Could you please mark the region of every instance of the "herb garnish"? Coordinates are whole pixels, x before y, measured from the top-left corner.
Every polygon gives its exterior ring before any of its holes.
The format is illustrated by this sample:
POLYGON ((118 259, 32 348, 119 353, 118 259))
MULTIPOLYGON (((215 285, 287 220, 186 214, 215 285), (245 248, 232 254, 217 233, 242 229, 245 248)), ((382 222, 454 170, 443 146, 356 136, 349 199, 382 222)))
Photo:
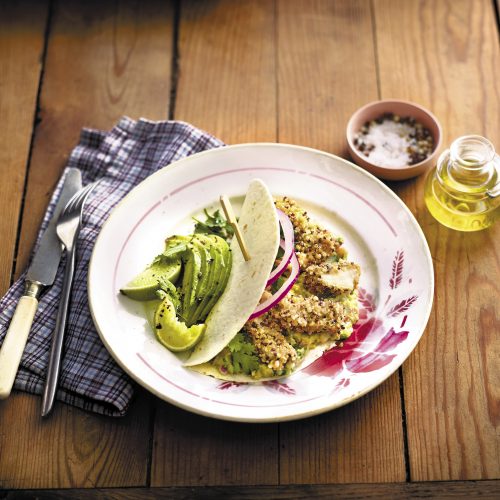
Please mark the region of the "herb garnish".
POLYGON ((181 243, 176 245, 169 247, 162 253, 156 256, 151 264, 152 265, 160 263, 168 263, 180 257, 182 258, 187 248, 187 244, 181 243))
POLYGON ((193 220, 196 222, 195 227, 195 233, 210 234, 214 234, 226 240, 230 240, 234 233, 234 231, 232 227, 222 215, 218 209, 214 211, 212 215, 205 209, 204 212, 206 217, 206 221, 201 221, 193 217, 193 220))
POLYGON ((240 331, 231 341, 227 346, 231 352, 234 370, 235 373, 245 373, 249 374, 259 368, 259 360, 255 352, 255 346, 247 341, 242 333, 240 331))

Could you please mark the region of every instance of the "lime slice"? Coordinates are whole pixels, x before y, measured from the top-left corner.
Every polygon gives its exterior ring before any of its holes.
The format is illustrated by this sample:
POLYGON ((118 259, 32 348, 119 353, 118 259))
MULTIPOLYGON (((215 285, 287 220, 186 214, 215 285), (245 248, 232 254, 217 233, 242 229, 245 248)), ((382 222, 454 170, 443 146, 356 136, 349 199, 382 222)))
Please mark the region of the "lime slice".
POLYGON ((188 350, 194 346, 201 338, 205 329, 205 324, 194 325, 188 328, 184 322, 178 321, 174 306, 171 300, 167 296, 158 307, 155 314, 155 333, 158 340, 168 349, 174 352, 179 352, 188 350))
POLYGON ((171 282, 175 282, 180 274, 181 268, 181 261, 167 263, 161 262, 153 264, 137 276, 119 291, 132 299, 142 301, 152 300, 157 299, 156 292, 159 288, 158 279, 165 279, 171 282))

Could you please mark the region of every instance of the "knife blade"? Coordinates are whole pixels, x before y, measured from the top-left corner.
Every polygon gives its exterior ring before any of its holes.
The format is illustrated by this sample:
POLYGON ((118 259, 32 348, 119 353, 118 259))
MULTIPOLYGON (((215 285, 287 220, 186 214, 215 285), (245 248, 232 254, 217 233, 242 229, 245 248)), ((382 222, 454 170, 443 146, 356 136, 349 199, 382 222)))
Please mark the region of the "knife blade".
POLYGON ((10 394, 31 327, 38 305, 38 299, 42 290, 46 287, 53 284, 61 258, 62 247, 56 232, 56 225, 60 214, 69 200, 82 186, 81 173, 78 169, 70 168, 67 172, 61 193, 50 222, 43 234, 38 248, 28 269, 25 281, 25 291, 19 301, 0 350, 0 399, 6 399, 10 394))

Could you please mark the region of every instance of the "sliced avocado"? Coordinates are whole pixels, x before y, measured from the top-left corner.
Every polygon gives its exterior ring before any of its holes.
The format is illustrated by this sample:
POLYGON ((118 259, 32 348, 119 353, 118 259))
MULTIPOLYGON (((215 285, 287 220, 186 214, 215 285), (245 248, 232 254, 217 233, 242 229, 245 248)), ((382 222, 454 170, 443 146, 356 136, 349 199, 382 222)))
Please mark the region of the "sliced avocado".
POLYGON ((163 253, 164 256, 169 257, 170 255, 174 255, 178 252, 182 253, 182 252, 186 251, 186 246, 192 238, 188 236, 175 235, 170 237, 165 240, 165 249, 163 253))
POLYGON ((188 327, 184 322, 177 320, 175 308, 169 297, 166 297, 158 307, 155 314, 155 333, 157 338, 165 347, 174 352, 179 352, 187 350, 191 348, 200 340, 205 328, 204 324, 195 325, 188 327))
MULTIPOLYGON (((184 308, 187 308, 191 297, 191 288, 193 281, 193 266, 197 268, 197 262, 194 262, 195 258, 192 253, 192 248, 188 246, 192 238, 191 236, 175 235, 168 237, 165 241, 165 248, 162 256, 168 260, 171 255, 179 255, 182 266, 182 283, 177 287, 179 302, 176 306, 177 311, 183 318, 184 312, 184 308)), ((164 291, 172 297, 168 290, 164 291)), ((194 285, 196 288, 196 283, 194 285)))
POLYGON ((160 287, 158 280, 167 280, 175 284, 179 277, 182 269, 181 256, 186 250, 186 246, 190 238, 182 236, 174 236, 166 239, 166 244, 165 251, 154 259, 152 263, 142 272, 121 289, 120 292, 135 300, 145 301, 157 299, 158 298, 156 294, 160 287))
POLYGON ((217 240, 205 234, 197 234, 198 239, 205 245, 209 252, 210 257, 207 263, 207 271, 202 278, 203 282, 202 286, 200 288, 200 293, 198 297, 198 304, 193 314, 193 321, 197 322, 205 320, 202 313, 208 303, 211 299, 215 292, 216 282, 221 271, 221 252, 218 247, 219 244, 217 240))
POLYGON ((199 251, 192 243, 188 243, 186 252, 183 258, 184 266, 181 297, 182 307, 182 316, 186 319, 191 306, 195 303, 196 297, 196 291, 199 279, 201 267, 201 257, 199 251))
POLYGON ((174 258, 179 257, 186 251, 186 243, 177 243, 179 244, 174 244, 167 246, 163 253, 164 254, 161 254, 160 258, 166 259, 170 259, 174 258))
POLYGON ((213 235, 213 238, 217 238, 216 242, 216 247, 218 268, 214 278, 213 286, 211 295, 204 305, 204 308, 200 314, 200 318, 206 318, 224 290, 224 284, 227 267, 227 260, 228 246, 225 240, 217 236, 213 235))
MULTIPOLYGON (((183 315, 188 325, 198 322, 200 318, 197 314, 198 306, 204 301, 206 296, 213 294, 213 287, 212 283, 214 279, 213 269, 211 271, 213 255, 216 256, 216 250, 212 248, 212 240, 204 236, 194 235, 190 241, 189 245, 192 246, 192 251, 199 256, 200 265, 198 273, 193 282, 189 285, 190 277, 186 281, 186 288, 183 287, 183 292, 188 293, 189 302, 185 302, 187 309, 183 309, 183 315), (192 290, 188 292, 188 286, 192 286, 192 290)), ((190 268, 186 267, 186 272, 192 272, 190 268)))
MULTIPOLYGON (((202 260, 202 264, 199 276, 199 279, 196 291, 196 301, 191 311, 191 316, 193 316, 198 306, 203 300, 207 292, 209 280, 209 268, 211 261, 210 242, 198 237, 198 235, 193 235, 193 244, 196 245, 200 252, 202 260)), ((192 317, 194 323, 194 316, 193 318, 192 317)))
POLYGON ((220 260, 219 271, 215 277, 215 281, 213 291, 209 300, 205 305, 199 316, 203 320, 206 318, 225 289, 230 274, 232 261, 232 257, 229 246, 225 240, 215 235, 210 235, 209 237, 214 239, 214 241, 217 245, 217 249, 219 254, 220 260))
POLYGON ((151 265, 138 275, 124 287, 119 291, 134 300, 144 301, 156 299, 156 292, 160 287, 159 280, 166 280, 175 283, 179 276, 181 271, 181 263, 180 259, 175 259, 166 261, 160 259, 154 261, 151 265))
POLYGON ((206 235, 198 234, 190 236, 173 236, 167 239, 165 250, 163 255, 167 256, 184 250, 183 258, 184 268, 182 287, 182 316, 188 325, 198 322, 200 318, 199 313, 201 310, 200 305, 206 301, 206 297, 212 294, 215 275, 212 269, 212 265, 213 260, 218 253, 213 247, 215 242, 218 243, 220 239, 216 241, 206 235))

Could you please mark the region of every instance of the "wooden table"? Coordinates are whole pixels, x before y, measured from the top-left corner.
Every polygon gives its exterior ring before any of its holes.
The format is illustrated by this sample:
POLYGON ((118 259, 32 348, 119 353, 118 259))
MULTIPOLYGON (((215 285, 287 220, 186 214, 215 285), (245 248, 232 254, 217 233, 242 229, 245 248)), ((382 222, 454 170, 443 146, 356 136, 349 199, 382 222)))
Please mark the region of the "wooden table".
MULTIPOLYGON (((476 133, 489 137, 500 148, 500 67, 498 9, 493 0, 391 0, 129 1, 31 0, 1 3, 0 13, 0 286, 2 294, 26 266, 34 239, 53 188, 83 125, 107 130, 122 116, 186 120, 230 143, 265 141, 302 144, 345 156, 344 126, 353 111, 370 100, 392 97, 413 100, 433 110, 443 125, 445 146, 461 134, 476 133)), ((402 368, 373 392, 344 408, 306 420, 281 424, 253 425, 221 422, 187 413, 140 390, 128 416, 118 419, 101 417, 58 403, 51 419, 40 419, 40 398, 18 392, 0 404, 0 487, 6 490, 75 488, 79 490, 38 492, 38 496, 97 496, 95 488, 112 488, 117 499, 159 493, 141 488, 154 487, 175 498, 228 496, 294 498, 315 496, 373 497, 486 495, 499 498, 500 343, 498 271, 500 226, 473 234, 456 233, 438 224, 428 213, 423 202, 423 177, 411 181, 389 184, 416 216, 428 240, 434 262, 436 283, 433 311, 424 336, 402 368)))

